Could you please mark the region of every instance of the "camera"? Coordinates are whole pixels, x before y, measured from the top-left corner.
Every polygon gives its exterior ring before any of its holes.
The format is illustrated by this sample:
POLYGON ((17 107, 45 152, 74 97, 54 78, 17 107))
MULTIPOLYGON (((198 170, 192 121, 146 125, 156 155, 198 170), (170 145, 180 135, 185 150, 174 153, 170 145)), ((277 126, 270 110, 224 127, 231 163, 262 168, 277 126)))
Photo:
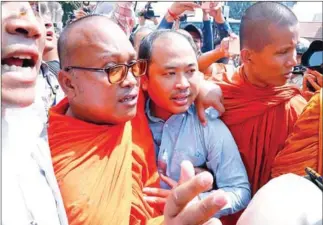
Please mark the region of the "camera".
POLYGON ((157 14, 156 16, 152 6, 151 7, 151 3, 155 3, 153 2, 149 2, 145 5, 145 9, 141 12, 138 13, 138 16, 142 16, 146 19, 149 20, 155 17, 159 17, 157 14))
POLYGON ((85 13, 90 14, 91 12, 91 10, 87 7, 83 7, 82 9, 85 13))
MULTIPOLYGON (((323 74, 323 41, 317 40, 311 43, 308 49, 302 56, 301 61, 301 65, 295 66, 292 73, 295 74, 301 75, 303 76, 307 68, 314 70, 322 74, 323 74)), ((315 92, 315 90, 309 82, 307 80, 306 85, 307 87, 311 92, 315 92)))

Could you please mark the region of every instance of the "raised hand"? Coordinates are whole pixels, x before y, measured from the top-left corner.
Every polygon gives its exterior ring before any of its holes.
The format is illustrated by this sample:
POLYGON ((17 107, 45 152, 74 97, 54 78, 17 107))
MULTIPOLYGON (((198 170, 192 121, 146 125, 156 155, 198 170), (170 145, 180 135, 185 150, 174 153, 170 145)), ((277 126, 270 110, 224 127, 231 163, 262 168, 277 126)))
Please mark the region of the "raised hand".
MULTIPOLYGON (((213 179, 212 175, 207 172, 203 172, 199 174, 190 178, 183 183, 174 188, 171 192, 166 201, 164 213, 165 221, 165 225, 198 225, 202 224, 206 225, 221 225, 221 222, 217 219, 211 217, 223 207, 224 207, 227 202, 224 192, 220 190, 215 191, 205 199, 200 201, 194 201, 200 193, 206 191, 212 187, 213 179)), ((193 166, 190 162, 186 162, 181 164, 182 168, 181 172, 185 171, 186 175, 194 174, 194 170, 193 166)))

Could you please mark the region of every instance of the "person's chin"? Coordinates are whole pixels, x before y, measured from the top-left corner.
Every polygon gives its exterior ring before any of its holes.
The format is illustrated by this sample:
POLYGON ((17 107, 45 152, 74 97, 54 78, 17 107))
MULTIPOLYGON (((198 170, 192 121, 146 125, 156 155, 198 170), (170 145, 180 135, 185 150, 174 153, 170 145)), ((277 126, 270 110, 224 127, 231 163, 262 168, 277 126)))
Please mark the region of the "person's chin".
POLYGON ((172 114, 177 114, 184 113, 189 109, 190 105, 188 104, 186 105, 179 106, 177 105, 172 105, 172 106, 170 110, 172 114))
POLYGON ((129 110, 121 115, 119 119, 120 123, 129 121, 135 117, 137 112, 137 108, 135 106, 134 108, 129 110))
POLYGON ((44 52, 48 52, 54 49, 54 45, 50 42, 51 43, 47 43, 50 41, 46 42, 46 46, 45 47, 44 52))
POLYGON ((35 89, 34 87, 30 87, 28 88, 24 88, 20 90, 10 91, 12 90, 6 90, 2 89, 2 105, 8 107, 27 107, 31 105, 34 102, 35 98, 35 89))

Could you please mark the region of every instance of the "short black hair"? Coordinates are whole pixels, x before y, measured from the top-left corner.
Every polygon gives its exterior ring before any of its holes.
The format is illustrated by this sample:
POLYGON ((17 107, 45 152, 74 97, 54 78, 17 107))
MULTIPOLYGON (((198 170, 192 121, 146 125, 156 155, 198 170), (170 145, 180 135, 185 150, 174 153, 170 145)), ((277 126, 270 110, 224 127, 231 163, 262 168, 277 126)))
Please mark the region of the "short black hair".
POLYGON ((68 54, 69 50, 66 45, 69 39, 69 37, 73 28, 81 22, 87 20, 91 19, 95 17, 100 17, 108 19, 106 20, 110 20, 107 16, 100 14, 89 14, 74 21, 66 26, 63 30, 58 40, 57 48, 59 59, 60 64, 60 68, 63 69, 62 66, 63 65, 65 64, 68 57, 68 54))
POLYGON ((193 39, 191 39, 186 36, 185 35, 174 30, 164 29, 159 29, 161 30, 157 30, 151 33, 142 40, 139 49, 138 58, 140 59, 144 59, 148 61, 148 63, 150 62, 152 57, 153 45, 154 43, 159 37, 171 35, 177 35, 182 37, 189 42, 196 55, 196 57, 198 57, 197 53, 198 51, 193 39))
POLYGON ((252 49, 256 51, 260 51, 267 45, 271 42, 271 37, 270 32, 268 28, 271 24, 282 27, 285 26, 295 26, 298 22, 297 18, 290 8, 280 3, 276 2, 257 2, 251 6, 247 9, 242 17, 240 27, 240 42, 241 48, 248 48, 252 49))

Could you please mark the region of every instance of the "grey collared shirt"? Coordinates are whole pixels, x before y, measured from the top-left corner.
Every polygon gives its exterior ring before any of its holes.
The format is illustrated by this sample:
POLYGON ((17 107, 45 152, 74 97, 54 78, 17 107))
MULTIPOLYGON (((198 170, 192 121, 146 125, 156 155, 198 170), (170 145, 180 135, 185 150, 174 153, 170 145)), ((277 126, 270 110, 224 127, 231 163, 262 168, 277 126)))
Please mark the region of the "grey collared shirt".
MULTIPOLYGON (((187 112, 173 115, 166 121, 153 116, 149 106, 151 101, 149 99, 146 104, 146 113, 153 136, 157 161, 158 171, 163 174, 177 181, 179 180, 180 174, 180 165, 183 160, 190 160, 195 167, 206 165, 209 170, 213 172, 214 178, 217 188, 225 191, 229 197, 229 202, 226 207, 214 216, 219 217, 237 212, 245 208, 248 204, 251 198, 250 185, 248 181, 247 173, 236 144, 228 128, 218 117, 218 112, 212 108, 207 109, 206 112, 208 123, 204 128, 197 117, 196 107, 192 105, 187 112)), ((213 191, 200 194, 202 199, 208 196, 213 191)), ((161 181, 161 187, 169 189, 168 185, 161 181)))

